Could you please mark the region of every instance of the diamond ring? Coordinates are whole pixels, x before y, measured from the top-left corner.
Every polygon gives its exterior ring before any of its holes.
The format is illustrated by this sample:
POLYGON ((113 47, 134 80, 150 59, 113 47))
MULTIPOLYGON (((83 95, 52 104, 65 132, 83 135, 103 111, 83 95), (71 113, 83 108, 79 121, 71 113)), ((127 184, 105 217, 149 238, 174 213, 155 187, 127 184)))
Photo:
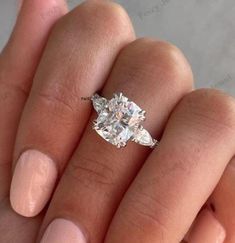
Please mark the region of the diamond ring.
POLYGON ((94 122, 93 129, 104 139, 108 142, 120 148, 126 146, 128 139, 142 145, 146 146, 155 147, 158 143, 157 139, 153 139, 149 133, 141 124, 145 119, 146 112, 143 110, 133 102, 131 101, 121 93, 117 93, 119 94, 114 94, 113 98, 109 100, 96 94, 92 96, 91 100, 94 108, 98 114, 97 118, 94 122))

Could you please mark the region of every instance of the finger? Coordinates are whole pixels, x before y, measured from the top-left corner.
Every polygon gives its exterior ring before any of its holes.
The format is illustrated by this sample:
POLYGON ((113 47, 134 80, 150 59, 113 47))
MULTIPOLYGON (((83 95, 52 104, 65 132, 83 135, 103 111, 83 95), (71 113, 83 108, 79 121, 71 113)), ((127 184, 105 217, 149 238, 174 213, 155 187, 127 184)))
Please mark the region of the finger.
MULTIPOLYGON (((120 150, 108 143, 95 133, 91 128, 91 122, 97 116, 94 112, 81 141, 59 184, 49 208, 47 216, 42 229, 43 232, 51 221, 56 218, 63 218, 68 220, 59 219, 52 222, 46 232, 42 242, 60 242, 62 236, 60 232, 60 227, 65 227, 67 231, 63 233, 65 237, 75 234, 77 241, 66 238, 65 242, 84 242, 84 238, 79 230, 75 225, 79 225, 86 233, 86 242, 90 242, 99 243, 103 242, 104 237, 111 219, 121 199, 127 188, 135 176, 149 152, 149 149, 130 142, 126 147, 120 150)), ((109 98, 116 92, 122 92, 129 98, 134 101, 141 107, 147 111, 147 119, 144 125, 154 137, 159 137, 171 111, 178 101, 187 93, 192 89, 192 75, 190 67, 181 52, 175 47, 167 43, 154 41, 147 39, 139 39, 123 49, 118 58, 106 84, 102 92, 103 96, 109 98)))
POLYGON ((51 0, 48 1, 34 0, 35 1, 25 0, 23 4, 14 29, 10 39, 0 56, 0 132, 0 200, 9 194, 9 187, 11 175, 11 165, 14 141, 21 113, 29 92, 34 74, 50 31, 53 25, 67 10, 65 2, 61 0, 57 1, 51 0))
POLYGON ((235 103, 233 99, 218 91, 208 90, 198 90, 186 96, 179 104, 170 118, 158 149, 154 150, 126 194, 115 216, 111 225, 105 243, 128 242, 143 242, 147 243, 158 242, 180 242, 183 238, 203 204, 204 204, 218 182, 228 162, 234 154, 235 144, 234 138, 235 132, 235 103))
POLYGON ((235 197, 234 193, 235 179, 235 169, 234 165, 235 163, 235 159, 234 157, 228 165, 220 181, 212 195, 207 202, 208 206, 212 207, 214 213, 225 229, 227 234, 225 243, 233 243, 235 240, 235 231, 234 233, 235 225, 235 219, 234 221, 235 215, 234 216, 235 208, 235 197))
POLYGON ((66 163, 70 157, 82 133, 90 114, 90 103, 82 101, 81 97, 91 96, 96 90, 101 88, 120 49, 134 38, 132 26, 126 13, 116 4, 106 1, 87 1, 60 20, 54 29, 35 77, 31 93, 23 113, 16 141, 15 156, 18 160, 12 181, 10 198, 12 206, 17 213, 28 217, 37 215, 44 207, 50 197, 59 174, 61 174, 66 163))
POLYGON ((5 243, 17 243, 21 242, 26 243, 30 243, 35 242, 35 239, 37 235, 38 230, 42 222, 43 218, 45 214, 41 214, 36 217, 32 218, 26 218, 19 215, 14 212, 10 206, 9 199, 10 198, 6 198, 1 201, 0 208, 0 242, 5 243))
POLYGON ((226 234, 225 230, 218 220, 214 217, 213 213, 206 209, 200 213, 195 222, 191 231, 190 232, 188 239, 187 237, 187 242, 192 243, 197 243, 201 242, 210 243, 224 243, 225 238, 226 234))
POLYGON ((0 200, 1 204, 0 211, 0 242, 33 242, 39 225, 40 225, 42 217, 37 217, 27 223, 23 218, 18 216, 12 211, 8 198, 11 175, 12 155, 16 132, 23 107, 28 95, 32 80, 50 31, 55 22, 64 14, 67 12, 66 4, 60 0, 56 1, 48 0, 33 0, 35 1, 25 0, 19 13, 16 24, 10 39, 0 56, 0 132, 0 200), (24 230, 21 229, 23 225, 24 230))

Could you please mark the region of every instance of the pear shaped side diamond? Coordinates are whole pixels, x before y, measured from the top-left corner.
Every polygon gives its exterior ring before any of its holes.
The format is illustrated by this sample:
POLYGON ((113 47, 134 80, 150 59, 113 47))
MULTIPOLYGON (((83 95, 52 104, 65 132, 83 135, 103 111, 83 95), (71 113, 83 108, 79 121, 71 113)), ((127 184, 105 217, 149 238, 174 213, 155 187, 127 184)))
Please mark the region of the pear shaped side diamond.
POLYGON ((93 104, 94 109, 98 112, 96 113, 100 113, 104 108, 105 110, 105 106, 106 106, 108 101, 106 101, 108 100, 102 97, 97 94, 96 94, 94 95, 93 95, 91 99, 93 104))
POLYGON ((147 130, 141 127, 137 129, 134 133, 133 137, 133 141, 142 145, 147 146, 153 147, 158 144, 157 140, 153 139, 150 134, 147 130))

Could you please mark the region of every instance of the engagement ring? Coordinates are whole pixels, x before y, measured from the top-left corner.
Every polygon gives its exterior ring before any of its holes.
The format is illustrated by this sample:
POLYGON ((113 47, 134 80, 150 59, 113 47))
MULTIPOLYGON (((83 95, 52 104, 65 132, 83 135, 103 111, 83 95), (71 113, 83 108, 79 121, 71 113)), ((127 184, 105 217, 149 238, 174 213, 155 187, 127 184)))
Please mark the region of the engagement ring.
POLYGON ((91 100, 93 104, 94 109, 97 111, 98 115, 97 119, 94 122, 93 129, 104 139, 108 142, 120 148, 126 146, 128 139, 142 145, 147 146, 154 147, 158 145, 158 141, 152 138, 150 134, 141 124, 145 119, 146 112, 143 110, 132 101, 131 101, 121 93, 117 93, 119 94, 114 94, 113 98, 109 100, 96 94, 92 96, 91 100))

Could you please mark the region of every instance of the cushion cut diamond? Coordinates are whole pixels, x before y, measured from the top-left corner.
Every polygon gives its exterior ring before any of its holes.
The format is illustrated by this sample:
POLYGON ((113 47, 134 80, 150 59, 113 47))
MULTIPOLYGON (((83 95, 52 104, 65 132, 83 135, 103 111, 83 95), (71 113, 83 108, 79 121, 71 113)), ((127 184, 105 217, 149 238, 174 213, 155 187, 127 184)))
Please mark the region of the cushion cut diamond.
POLYGON ((98 118, 94 122, 94 128, 98 134, 110 143, 118 147, 122 147, 126 145, 127 141, 131 139, 136 142, 142 144, 141 140, 143 140, 143 145, 152 146, 154 142, 150 135, 146 133, 142 133, 140 137, 140 131, 144 131, 140 124, 145 118, 145 112, 141 108, 131 101, 121 93, 119 94, 114 94, 114 96, 110 101, 96 94, 92 98, 93 105, 98 114, 98 118))

